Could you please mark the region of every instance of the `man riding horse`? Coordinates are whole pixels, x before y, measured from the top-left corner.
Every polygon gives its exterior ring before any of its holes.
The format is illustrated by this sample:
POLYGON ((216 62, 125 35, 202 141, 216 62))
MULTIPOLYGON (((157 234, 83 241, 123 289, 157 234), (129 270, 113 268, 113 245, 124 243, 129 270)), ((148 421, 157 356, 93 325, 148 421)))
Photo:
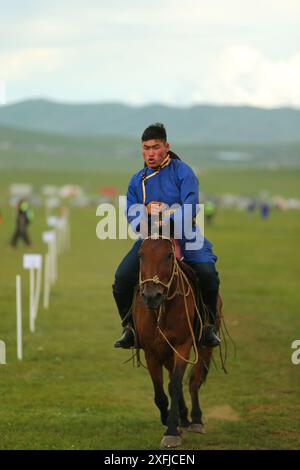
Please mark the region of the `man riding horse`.
MULTIPOLYGON (((130 224, 134 218, 128 214, 129 208, 136 204, 142 204, 146 207, 149 218, 159 216, 164 204, 171 206, 178 203, 183 209, 185 204, 191 205, 194 217, 199 203, 199 195, 198 180, 192 169, 170 150, 170 146, 167 140, 166 130, 162 124, 156 123, 146 128, 142 135, 142 153, 144 160, 144 168, 135 173, 130 180, 127 193, 127 218, 130 224)), ((220 280, 215 265, 217 258, 212 249, 212 245, 205 237, 199 249, 188 249, 188 241, 184 233, 179 241, 182 255, 185 262, 191 266, 196 273, 201 295, 208 312, 208 317, 205 321, 204 335, 201 344, 210 347, 216 347, 221 344, 215 328, 217 301, 220 280)), ((133 245, 116 270, 113 288, 113 293, 124 328, 122 337, 114 343, 116 348, 132 348, 135 342, 133 329, 128 314, 131 308, 135 286, 138 282, 139 268, 139 250, 143 239, 139 238, 133 245)))

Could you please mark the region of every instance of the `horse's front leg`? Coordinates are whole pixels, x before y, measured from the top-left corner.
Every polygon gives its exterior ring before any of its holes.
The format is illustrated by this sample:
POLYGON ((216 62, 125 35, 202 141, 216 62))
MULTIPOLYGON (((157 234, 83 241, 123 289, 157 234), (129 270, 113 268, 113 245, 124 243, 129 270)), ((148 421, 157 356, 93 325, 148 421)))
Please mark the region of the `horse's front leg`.
POLYGON ((145 357, 150 374, 152 379, 154 390, 154 395, 155 393, 154 399, 155 403, 160 411, 162 425, 167 425, 168 411, 168 398, 164 391, 163 384, 163 371, 162 366, 156 357, 145 351, 145 357))
POLYGON ((199 361, 196 366, 194 366, 190 379, 189 387, 191 396, 192 408, 191 414, 192 422, 188 431, 204 434, 205 430, 202 419, 202 411, 200 407, 199 398, 200 387, 205 381, 207 375, 210 362, 212 354, 212 348, 199 348, 199 361))
POLYGON ((179 420, 179 408, 180 400, 183 395, 182 388, 182 383, 184 372, 187 365, 180 360, 175 361, 175 365, 174 369, 169 386, 169 390, 171 398, 171 405, 167 422, 167 429, 161 442, 162 446, 170 448, 179 446, 182 442, 178 428, 179 420))
MULTIPOLYGON (((183 391, 183 387, 181 385, 181 388, 178 400, 179 418, 179 424, 180 428, 185 429, 189 428, 190 424, 189 420, 188 419, 188 409, 185 402, 183 391)), ((171 397, 171 383, 171 381, 169 384, 169 393, 171 397)), ((169 368, 170 376, 170 381, 172 377, 172 373, 169 368)))

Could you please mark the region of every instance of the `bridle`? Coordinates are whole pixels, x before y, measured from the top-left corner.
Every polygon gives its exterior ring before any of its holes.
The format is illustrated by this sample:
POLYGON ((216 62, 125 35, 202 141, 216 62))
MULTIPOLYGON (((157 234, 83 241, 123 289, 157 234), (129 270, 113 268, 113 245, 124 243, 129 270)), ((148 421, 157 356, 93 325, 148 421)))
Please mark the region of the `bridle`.
POLYGON ((174 240, 167 237, 162 236, 156 237, 158 236, 149 236, 143 240, 142 245, 148 239, 158 239, 158 238, 167 240, 171 243, 172 247, 173 259, 173 266, 171 276, 167 284, 161 281, 158 275, 154 275, 152 278, 148 278, 143 280, 141 276, 141 268, 139 271, 139 281, 140 293, 142 294, 144 290, 144 285, 147 283, 152 282, 155 284, 159 284, 163 286, 166 290, 164 298, 169 300, 171 298, 176 295, 176 290, 173 296, 169 298, 169 291, 173 282, 175 276, 178 276, 178 263, 176 257, 176 251, 175 244, 174 240))

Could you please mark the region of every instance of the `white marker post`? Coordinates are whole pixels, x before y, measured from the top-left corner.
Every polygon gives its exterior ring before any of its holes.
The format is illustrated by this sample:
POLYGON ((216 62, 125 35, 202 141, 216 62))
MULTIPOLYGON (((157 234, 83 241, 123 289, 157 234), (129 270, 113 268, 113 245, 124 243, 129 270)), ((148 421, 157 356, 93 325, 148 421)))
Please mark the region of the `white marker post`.
POLYGON ((59 207, 61 203, 59 198, 55 197, 50 197, 45 200, 46 218, 47 220, 51 215, 51 210, 59 207))
POLYGON ((47 219, 47 223, 49 227, 51 227, 55 228, 57 224, 58 217, 54 216, 49 216, 47 219))
POLYGON ((41 257, 40 266, 37 270, 36 274, 36 282, 37 280, 36 288, 34 296, 34 311, 35 319, 36 319, 38 311, 40 297, 41 287, 42 268, 42 255, 41 257))
POLYGON ((49 281, 49 285, 53 285, 57 277, 57 251, 56 236, 56 232, 54 231, 46 231, 48 232, 43 232, 42 237, 43 241, 48 244, 48 249, 49 259, 47 267, 47 278, 49 281))
POLYGON ((57 227, 58 217, 54 216, 51 216, 47 218, 47 224, 55 229, 54 233, 55 235, 53 242, 52 240, 51 249, 51 253, 52 273, 52 285, 57 279, 57 263, 58 243, 58 232, 57 227))
POLYGON ((23 358, 22 341, 22 313, 21 292, 21 276, 17 274, 16 279, 16 304, 17 326, 17 358, 20 360, 24 359, 23 358))
POLYGON ((57 243, 57 253, 60 254, 61 254, 63 250, 62 249, 63 228, 64 222, 62 218, 57 218, 56 225, 57 243))
POLYGON ((57 222, 58 242, 58 253, 63 253, 68 247, 68 241, 69 233, 68 224, 68 220, 66 217, 62 216, 63 217, 58 218, 57 222))
POLYGON ((28 268, 30 269, 29 274, 30 272, 30 287, 29 306, 29 320, 30 330, 32 333, 35 332, 35 314, 34 310, 35 288, 35 282, 34 269, 32 268, 28 268))
POLYGON ((0 365, 5 365, 6 363, 6 346, 4 342, 5 341, 0 340, 0 365))
POLYGON ((38 272, 42 270, 42 256, 39 254, 25 254, 23 257, 23 265, 24 269, 30 269, 30 284, 29 313, 29 317, 30 331, 33 332, 35 331, 35 320, 37 316, 38 306, 39 302, 40 286, 41 281, 40 279, 41 273, 38 272), (37 273, 37 289, 35 289, 35 269, 37 273))
POLYGON ((65 250, 69 250, 70 248, 70 230, 69 215, 66 215, 65 218, 65 250))
POLYGON ((50 254, 46 252, 45 256, 45 260, 44 277, 44 292, 43 305, 45 309, 48 309, 49 307, 50 285, 51 287, 51 271, 50 254))
POLYGON ((70 228, 69 217, 67 217, 66 232, 66 249, 69 250, 71 245, 71 240, 70 242, 71 237, 70 232, 70 228))

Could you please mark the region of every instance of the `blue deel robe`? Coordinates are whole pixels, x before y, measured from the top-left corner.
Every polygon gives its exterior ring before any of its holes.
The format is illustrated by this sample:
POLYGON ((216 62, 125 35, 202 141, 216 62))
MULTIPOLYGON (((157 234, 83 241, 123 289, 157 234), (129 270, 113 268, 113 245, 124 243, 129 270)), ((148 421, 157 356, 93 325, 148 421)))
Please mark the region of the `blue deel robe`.
MULTIPOLYGON (((127 219, 134 231, 138 233, 139 224, 134 223, 137 221, 137 217, 128 214, 128 212, 133 205, 138 204, 147 204, 152 201, 157 201, 165 203, 170 207, 174 204, 178 204, 181 206, 178 210, 182 212, 182 222, 185 217, 185 212, 184 204, 191 204, 192 216, 195 217, 197 213, 197 208, 196 204, 199 204, 199 186, 198 179, 190 166, 180 160, 170 158, 169 164, 163 168, 154 176, 144 181, 145 192, 143 195, 142 182, 142 177, 149 176, 157 170, 146 167, 136 172, 132 177, 129 183, 126 197, 127 199, 127 219)), ((212 250, 212 244, 205 238, 200 233, 199 227, 195 227, 193 235, 189 234, 187 239, 182 229, 183 236, 180 241, 181 251, 185 261, 190 263, 207 262, 216 263, 217 257, 212 250), (193 242, 197 233, 198 242, 201 238, 200 249, 188 249, 187 244, 193 242)), ((170 218, 175 218, 173 213, 170 218)), ((135 242, 140 244, 140 239, 135 242)))

